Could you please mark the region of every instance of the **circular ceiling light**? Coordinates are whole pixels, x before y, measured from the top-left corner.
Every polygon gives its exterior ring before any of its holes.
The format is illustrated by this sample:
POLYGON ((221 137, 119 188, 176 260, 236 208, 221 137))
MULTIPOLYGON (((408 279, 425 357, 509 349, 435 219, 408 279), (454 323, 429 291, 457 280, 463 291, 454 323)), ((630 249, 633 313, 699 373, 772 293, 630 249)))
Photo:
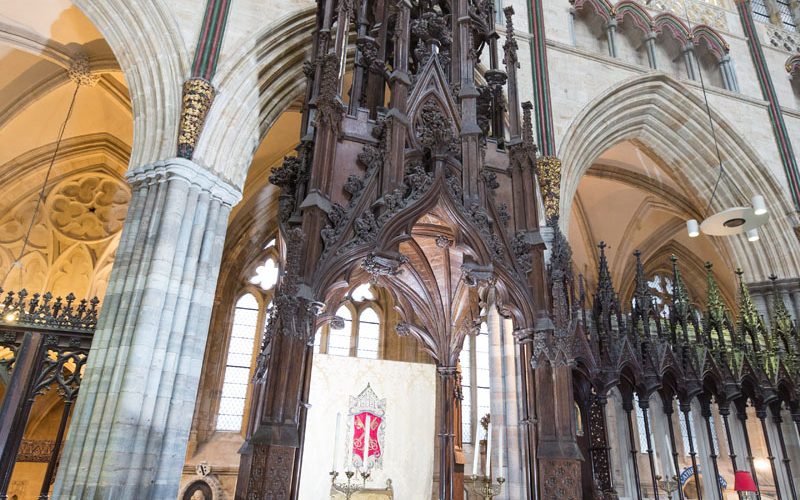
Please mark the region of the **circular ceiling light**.
POLYGON ((747 233, 750 241, 754 241, 749 232, 754 230, 766 223, 769 218, 766 212, 758 213, 758 208, 752 207, 733 207, 717 213, 705 219, 700 225, 700 230, 706 234, 716 236, 728 236, 747 233))

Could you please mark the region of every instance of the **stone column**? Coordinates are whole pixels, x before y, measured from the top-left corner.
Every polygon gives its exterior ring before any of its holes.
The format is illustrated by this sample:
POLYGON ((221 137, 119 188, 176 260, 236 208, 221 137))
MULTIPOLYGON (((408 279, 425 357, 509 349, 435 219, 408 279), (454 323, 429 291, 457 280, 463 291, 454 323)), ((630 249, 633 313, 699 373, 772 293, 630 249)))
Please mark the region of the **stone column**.
POLYGON ((499 433, 504 433, 505 450, 497 450, 505 455, 505 470, 496 472, 505 474, 506 481, 503 491, 497 500, 505 499, 526 498, 522 473, 522 451, 520 445, 519 403, 515 357, 516 348, 513 336, 513 326, 510 321, 501 318, 495 307, 490 307, 487 322, 490 343, 491 411, 494 432, 493 443, 499 443, 499 433))
POLYGON ((616 29, 618 24, 616 19, 612 19, 607 22, 606 27, 608 46, 609 56, 616 58, 618 55, 616 45, 616 29))
POLYGON ((647 53, 649 67, 652 69, 657 69, 657 60, 656 58, 655 47, 657 35, 654 31, 650 31, 645 38, 645 45, 647 53))
POLYGON ((138 168, 128 173, 133 194, 81 388, 55 484, 54 498, 175 499, 184 461, 230 208, 241 196, 238 190, 189 160, 176 158, 138 168))
POLYGON ((739 91, 738 81, 732 65, 730 56, 726 53, 719 62, 720 69, 723 77, 723 81, 726 89, 736 92, 739 91))
POLYGON ((696 61, 693 43, 689 42, 683 47, 683 55, 687 73, 687 77, 692 80, 697 80, 696 61))

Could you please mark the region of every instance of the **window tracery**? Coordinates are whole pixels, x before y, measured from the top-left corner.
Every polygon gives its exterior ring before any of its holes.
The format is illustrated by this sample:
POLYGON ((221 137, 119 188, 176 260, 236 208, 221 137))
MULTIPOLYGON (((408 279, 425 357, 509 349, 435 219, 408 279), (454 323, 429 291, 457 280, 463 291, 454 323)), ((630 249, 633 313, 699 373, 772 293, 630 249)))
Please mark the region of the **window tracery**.
POLYGON ((343 356, 353 356, 370 359, 381 359, 381 343, 383 328, 386 322, 379 304, 379 295, 369 283, 354 287, 348 295, 349 299, 336 310, 335 315, 343 321, 343 328, 336 329, 330 324, 323 325, 316 331, 314 346, 315 353, 343 356))

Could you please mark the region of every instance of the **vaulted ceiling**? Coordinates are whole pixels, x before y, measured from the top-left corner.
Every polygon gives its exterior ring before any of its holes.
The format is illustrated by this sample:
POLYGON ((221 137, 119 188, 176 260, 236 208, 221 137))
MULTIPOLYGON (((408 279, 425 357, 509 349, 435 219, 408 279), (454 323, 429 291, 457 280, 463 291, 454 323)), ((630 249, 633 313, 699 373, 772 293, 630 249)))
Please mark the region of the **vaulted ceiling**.
POLYGON ((631 294, 635 272, 634 250, 640 250, 647 274, 671 272, 670 255, 678 256, 679 267, 695 300, 704 299, 706 291, 704 262, 711 262, 727 303, 733 306, 735 295, 734 266, 723 239, 704 236, 689 239, 684 222, 693 216, 697 209, 675 178, 670 166, 664 164, 641 144, 625 141, 614 146, 599 156, 581 180, 573 203, 572 218, 569 225, 569 236, 577 269, 585 276, 591 291, 596 283, 599 258, 598 244, 602 240, 607 244, 606 253, 616 289, 625 300, 631 294))

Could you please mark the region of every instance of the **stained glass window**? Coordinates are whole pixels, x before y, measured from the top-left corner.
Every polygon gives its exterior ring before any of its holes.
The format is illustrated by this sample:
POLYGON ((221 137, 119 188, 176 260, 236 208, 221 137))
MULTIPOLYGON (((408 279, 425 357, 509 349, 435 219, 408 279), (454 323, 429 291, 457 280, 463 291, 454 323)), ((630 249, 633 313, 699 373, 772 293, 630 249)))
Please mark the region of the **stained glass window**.
POLYGON ((241 430, 248 384, 250 375, 259 310, 257 301, 253 295, 245 294, 236 303, 230 341, 227 356, 221 397, 216 426, 217 430, 237 432, 241 430))

